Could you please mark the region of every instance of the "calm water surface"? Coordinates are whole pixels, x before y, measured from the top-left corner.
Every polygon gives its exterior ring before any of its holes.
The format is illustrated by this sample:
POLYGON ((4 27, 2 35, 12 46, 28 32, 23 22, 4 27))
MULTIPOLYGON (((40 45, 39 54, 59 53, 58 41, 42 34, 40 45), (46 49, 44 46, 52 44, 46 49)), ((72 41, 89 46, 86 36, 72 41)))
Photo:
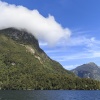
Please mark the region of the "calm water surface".
POLYGON ((40 91, 42 90, 28 91, 11 91, 7 90, 9 91, 0 91, 0 100, 100 100, 100 91, 81 91, 79 90, 80 91, 76 90, 78 91, 72 90, 44 90, 40 91))

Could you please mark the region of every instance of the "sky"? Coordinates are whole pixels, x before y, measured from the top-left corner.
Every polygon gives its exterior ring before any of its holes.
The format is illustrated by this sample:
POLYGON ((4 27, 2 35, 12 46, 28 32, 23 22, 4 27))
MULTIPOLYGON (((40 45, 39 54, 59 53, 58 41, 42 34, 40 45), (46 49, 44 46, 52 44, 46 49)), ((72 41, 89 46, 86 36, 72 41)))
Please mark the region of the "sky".
MULTIPOLYGON (((61 39, 52 45, 54 43, 49 43, 45 41, 39 40, 40 47, 53 59, 61 63, 64 68, 70 70, 76 67, 85 63, 94 62, 98 65, 100 66, 100 0, 2 0, 0 1, 6 2, 10 4, 20 5, 25 7, 29 9, 30 10, 37 10, 43 17, 47 19, 50 18, 47 16, 53 16, 54 20, 50 20, 50 22, 55 23, 55 28, 58 24, 59 28, 60 29, 57 28, 55 36, 55 38, 52 37, 54 37, 52 31, 50 32, 52 33, 47 32, 47 34, 52 34, 52 36, 50 39, 51 41, 56 39, 59 36, 61 39), (63 32, 61 32, 67 28, 68 29, 66 33, 67 33, 67 35, 63 35, 65 38, 61 38, 62 36, 63 32), (67 37, 66 41, 65 39, 67 37), (60 36, 58 35, 61 34, 60 36)), ((50 25, 51 29, 52 30, 53 30, 52 25, 50 25)), ((54 28, 54 30, 53 33, 55 30, 54 28)))

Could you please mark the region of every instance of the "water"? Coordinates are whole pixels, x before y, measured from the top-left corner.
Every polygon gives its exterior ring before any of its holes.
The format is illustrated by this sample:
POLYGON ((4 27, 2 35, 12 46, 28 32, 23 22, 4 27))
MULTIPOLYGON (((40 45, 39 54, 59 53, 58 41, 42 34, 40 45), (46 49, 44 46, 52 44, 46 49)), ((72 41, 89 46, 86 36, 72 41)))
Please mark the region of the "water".
POLYGON ((51 91, 47 90, 40 91, 42 90, 28 91, 15 91, 17 90, 13 91, 9 91, 10 90, 6 91, 0 91, 0 100, 100 100, 100 91, 84 91, 76 90, 78 91, 72 90, 49 90, 51 91))

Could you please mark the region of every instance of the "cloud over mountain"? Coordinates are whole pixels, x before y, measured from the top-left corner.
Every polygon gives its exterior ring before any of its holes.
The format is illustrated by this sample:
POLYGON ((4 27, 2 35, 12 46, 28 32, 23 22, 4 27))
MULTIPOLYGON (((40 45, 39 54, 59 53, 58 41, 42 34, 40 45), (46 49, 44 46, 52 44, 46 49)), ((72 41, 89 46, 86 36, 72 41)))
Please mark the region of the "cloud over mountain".
POLYGON ((71 33, 71 31, 67 28, 63 28, 60 24, 56 22, 54 17, 50 15, 46 18, 40 14, 37 10, 30 10, 22 6, 18 6, 10 4, 9 4, 5 2, 0 1, 0 29, 4 29, 6 28, 13 27, 19 29, 24 29, 29 32, 33 34, 37 39, 39 39, 43 40, 47 42, 51 45, 57 42, 61 39, 65 38, 66 39, 70 37, 71 33))

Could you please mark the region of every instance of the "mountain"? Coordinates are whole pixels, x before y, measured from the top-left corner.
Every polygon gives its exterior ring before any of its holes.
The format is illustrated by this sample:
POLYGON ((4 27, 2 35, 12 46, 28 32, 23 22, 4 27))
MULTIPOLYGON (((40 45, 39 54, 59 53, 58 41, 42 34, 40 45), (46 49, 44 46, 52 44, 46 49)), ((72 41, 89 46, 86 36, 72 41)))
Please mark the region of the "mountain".
POLYGON ((82 66, 79 66, 71 71, 73 72, 73 73, 82 78, 88 78, 96 80, 100 80, 100 67, 98 67, 95 63, 91 62, 90 63, 81 65, 82 66))
POLYGON ((97 81, 92 80, 88 79, 83 79, 76 77, 73 73, 69 71, 64 69, 61 64, 53 60, 49 57, 46 54, 39 46, 37 39, 32 35, 24 30, 18 30, 13 28, 10 28, 6 29, 0 30, 0 88, 4 90, 11 89, 19 90, 24 89, 36 89, 34 90, 41 89, 99 89, 100 83, 97 81))
POLYGON ((26 66, 26 64, 30 64, 27 66, 34 66, 35 69, 35 66, 37 70, 37 67, 40 71, 42 69, 40 68, 45 68, 44 72, 51 72, 58 73, 58 72, 62 74, 68 74, 66 75, 72 74, 71 72, 66 70, 57 62, 48 57, 44 51, 39 47, 39 43, 38 42, 36 38, 35 40, 35 37, 28 33, 22 30, 20 31, 16 29, 8 28, 10 29, 1 30, 0 33, 1 40, 0 44, 1 55, 5 57, 6 59, 4 59, 7 66, 9 66, 7 65, 11 66, 13 62, 15 65, 13 66, 26 66), (5 60, 7 59, 7 61, 5 60), (34 65, 31 65, 32 64, 34 65))

